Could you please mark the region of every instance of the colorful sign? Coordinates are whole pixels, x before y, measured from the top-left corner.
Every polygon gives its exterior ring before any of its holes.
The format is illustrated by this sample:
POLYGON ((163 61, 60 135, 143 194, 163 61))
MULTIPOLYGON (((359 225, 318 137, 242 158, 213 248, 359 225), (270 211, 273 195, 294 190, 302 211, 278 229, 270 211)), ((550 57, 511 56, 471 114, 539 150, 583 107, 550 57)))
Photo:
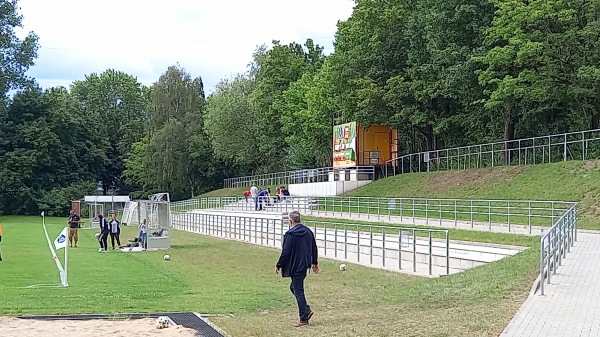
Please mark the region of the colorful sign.
POLYGON ((356 142, 357 134, 357 126, 356 121, 344 124, 333 126, 333 167, 336 168, 349 167, 356 166, 356 150, 357 140, 356 142))

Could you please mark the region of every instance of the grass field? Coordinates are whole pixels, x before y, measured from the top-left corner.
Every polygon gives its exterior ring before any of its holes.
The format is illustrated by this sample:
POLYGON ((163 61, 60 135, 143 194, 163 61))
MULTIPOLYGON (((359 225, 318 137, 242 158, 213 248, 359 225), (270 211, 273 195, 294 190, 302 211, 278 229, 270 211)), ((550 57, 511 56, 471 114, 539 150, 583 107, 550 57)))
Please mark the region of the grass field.
MULTIPOLYGON (((307 280, 307 296, 316 313, 311 327, 295 330, 290 326, 297 318, 294 300, 288 289, 288 281, 274 274, 273 267, 279 251, 231 241, 221 240, 173 230, 172 261, 163 261, 163 252, 128 253, 114 252, 99 254, 93 230, 80 230, 80 248, 70 249, 69 274, 70 288, 44 289, 27 289, 21 288, 34 284, 58 282, 58 273, 50 255, 39 217, 4 217, 3 260, 0 264, 0 314, 9 315, 28 314, 107 313, 166 311, 193 311, 216 314, 232 314, 236 316, 212 320, 233 336, 498 336, 525 298, 536 275, 539 250, 531 239, 518 239, 520 244, 529 245, 533 248, 496 263, 472 269, 460 274, 436 279, 426 279, 353 265, 345 272, 339 272, 336 261, 321 261, 322 274, 311 274, 307 280)), ((48 227, 52 240, 60 231, 66 219, 48 219, 48 227)), ((125 227, 122 239, 132 238, 137 230, 125 227)), ((490 236, 492 241, 503 240, 500 236, 490 236)))
MULTIPOLYGON (((348 196, 404 197, 475 199, 542 200, 575 201, 580 202, 578 228, 600 230, 600 160, 594 160, 590 161, 572 161, 532 166, 504 167, 425 173, 404 174, 389 178, 376 181, 364 187, 346 194, 348 196)), ((210 196, 240 196, 244 189, 222 189, 210 192, 210 196)))

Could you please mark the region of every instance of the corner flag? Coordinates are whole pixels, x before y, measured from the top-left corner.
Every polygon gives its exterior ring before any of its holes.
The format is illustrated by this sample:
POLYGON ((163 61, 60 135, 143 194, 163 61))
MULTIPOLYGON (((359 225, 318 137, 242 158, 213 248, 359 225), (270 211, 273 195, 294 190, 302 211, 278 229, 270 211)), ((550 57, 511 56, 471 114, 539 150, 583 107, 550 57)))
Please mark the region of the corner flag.
POLYGON ((57 251, 58 250, 64 248, 67 246, 67 235, 68 235, 67 231, 67 227, 64 227, 60 234, 59 235, 54 241, 54 245, 57 251))

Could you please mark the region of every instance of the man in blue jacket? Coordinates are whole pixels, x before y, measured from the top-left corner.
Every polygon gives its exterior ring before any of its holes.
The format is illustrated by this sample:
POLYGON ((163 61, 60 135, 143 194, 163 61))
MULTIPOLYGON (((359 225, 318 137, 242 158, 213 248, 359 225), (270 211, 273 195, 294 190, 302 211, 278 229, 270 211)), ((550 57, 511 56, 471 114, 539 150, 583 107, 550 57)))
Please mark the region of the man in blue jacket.
POLYGON ((291 282, 290 289, 296 299, 299 310, 300 321, 293 326, 297 327, 308 326, 310 318, 315 314, 307 303, 304 292, 304 281, 310 268, 316 273, 319 273, 318 260, 318 252, 316 242, 314 235, 310 229, 301 223, 301 214, 297 211, 293 211, 289 213, 289 224, 291 228, 286 233, 283 240, 283 246, 281 255, 276 265, 276 274, 281 271, 282 277, 291 277, 291 282))

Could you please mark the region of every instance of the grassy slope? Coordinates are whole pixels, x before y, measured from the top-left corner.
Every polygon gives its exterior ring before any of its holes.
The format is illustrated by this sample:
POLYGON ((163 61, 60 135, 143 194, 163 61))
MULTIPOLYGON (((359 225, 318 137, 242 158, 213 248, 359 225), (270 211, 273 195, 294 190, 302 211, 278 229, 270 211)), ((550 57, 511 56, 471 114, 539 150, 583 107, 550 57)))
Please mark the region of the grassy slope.
POLYGON ((420 173, 401 175, 372 183, 358 190, 348 193, 349 196, 415 197, 449 198, 513 199, 518 200, 546 200, 579 201, 581 205, 579 212, 580 217, 579 228, 600 229, 600 161, 570 161, 568 162, 532 166, 510 167, 427 173, 420 173))
MULTIPOLYGON (((579 228, 600 229, 600 160, 583 162, 576 161, 530 166, 489 168, 471 170, 405 174, 377 181, 362 188, 347 194, 349 196, 411 197, 446 198, 509 199, 516 200, 544 200, 577 201, 581 202, 579 228)), ((241 196, 244 189, 223 189, 210 192, 202 196, 241 196)))
MULTIPOLYGON (((81 230, 81 248, 70 250, 70 287, 66 289, 22 289, 30 284, 58 282, 58 274, 51 258, 38 217, 5 217, 2 246, 5 260, 0 263, 0 314, 87 313, 143 312, 154 311, 196 311, 206 313, 234 313, 237 317, 214 319, 218 324, 234 336, 398 336, 498 336, 526 296, 537 271, 538 250, 534 246, 534 240, 529 241, 534 248, 496 263, 473 269, 460 274, 436 279, 425 279, 353 265, 344 273, 338 271, 337 263, 325 260, 321 262, 322 274, 308 276, 307 295, 316 313, 310 328, 297 331, 290 327, 297 317, 294 300, 288 289, 288 282, 273 273, 273 266, 279 251, 247 244, 173 231, 172 261, 162 261, 163 252, 129 253, 111 252, 99 255, 93 230, 81 230)), ((48 228, 52 239, 59 233, 65 219, 50 219, 48 228)), ((133 237, 135 229, 126 227, 124 237, 133 237)))

